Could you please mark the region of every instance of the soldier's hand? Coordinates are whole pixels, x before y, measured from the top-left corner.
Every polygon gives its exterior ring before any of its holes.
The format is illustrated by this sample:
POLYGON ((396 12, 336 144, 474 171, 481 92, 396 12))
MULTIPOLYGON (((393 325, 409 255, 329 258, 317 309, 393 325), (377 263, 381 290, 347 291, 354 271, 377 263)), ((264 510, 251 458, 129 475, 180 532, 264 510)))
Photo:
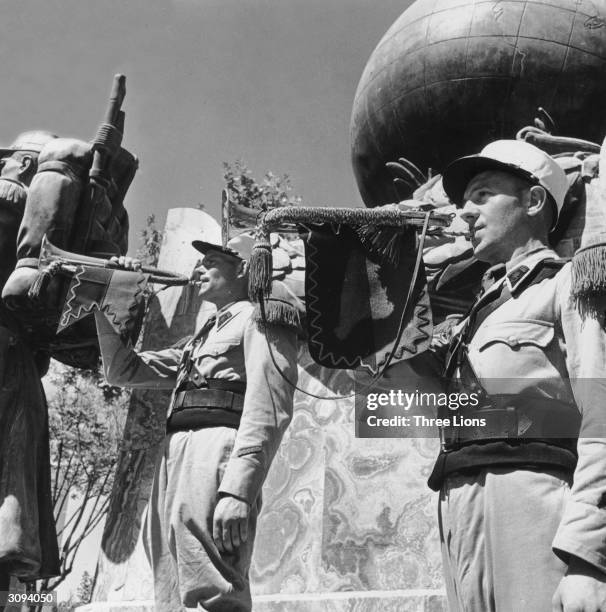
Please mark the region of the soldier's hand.
POLYGON ((215 509, 213 523, 213 537, 216 547, 222 552, 231 554, 243 543, 247 541, 248 537, 248 524, 250 513, 250 507, 248 503, 240 499, 227 495, 219 500, 215 509))
POLYGON ((606 575, 592 565, 576 557, 572 556, 566 576, 561 580, 552 600, 552 612, 606 612, 606 575))
POLYGON ((142 266, 142 262, 138 259, 125 256, 118 257, 114 256, 109 260, 113 265, 125 270, 132 270, 137 271, 141 270, 142 266))

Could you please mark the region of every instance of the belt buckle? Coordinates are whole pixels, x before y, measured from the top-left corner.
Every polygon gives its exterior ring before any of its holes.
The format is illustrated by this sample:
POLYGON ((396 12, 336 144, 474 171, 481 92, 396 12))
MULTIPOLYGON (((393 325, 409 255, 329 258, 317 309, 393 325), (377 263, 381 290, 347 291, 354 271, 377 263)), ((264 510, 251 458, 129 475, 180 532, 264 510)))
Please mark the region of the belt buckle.
POLYGON ((487 426, 483 428, 487 438, 492 439, 504 438, 507 439, 516 439, 519 437, 518 426, 518 416, 516 407, 512 406, 507 406, 503 408, 490 408, 482 411, 482 414, 487 416, 487 426))
POLYGON ((443 426, 439 428, 440 444, 442 452, 446 452, 451 451, 456 449, 460 442, 460 435, 458 429, 454 427, 450 426, 443 426))

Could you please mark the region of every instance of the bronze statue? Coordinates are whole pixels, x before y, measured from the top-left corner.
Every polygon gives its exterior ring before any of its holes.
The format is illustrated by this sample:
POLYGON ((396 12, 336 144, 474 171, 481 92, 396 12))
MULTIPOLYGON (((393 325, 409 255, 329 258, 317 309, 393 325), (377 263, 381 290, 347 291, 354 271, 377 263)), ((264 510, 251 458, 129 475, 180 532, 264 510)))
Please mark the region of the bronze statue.
MULTIPOLYGON (((49 361, 37 353, 20 324, 0 301, 0 434, 2 438, 0 445, 0 591, 7 591, 10 575, 14 575, 25 581, 58 574, 59 560, 50 489, 50 467, 48 457, 48 434, 46 401, 40 378, 46 371, 49 361)), ((39 153, 55 136, 47 132, 38 131, 22 133, 9 148, 1 149, 2 155, 0 177, 0 279, 2 287, 15 266, 17 234, 22 218, 29 186, 36 172, 39 153)))
POLYGON ((3 437, 0 446, 0 591, 6 590, 11 575, 27 582, 60 574, 60 566, 51 495, 47 405, 40 379, 46 372, 50 357, 76 367, 88 368, 97 367, 99 354, 93 318, 83 319, 61 334, 57 334, 57 325, 71 278, 38 270, 39 255, 46 235, 59 247, 67 247, 78 253, 99 256, 124 255, 127 250, 128 216, 122 202, 138 165, 137 159, 121 147, 124 115, 120 108, 125 93, 124 76, 116 75, 105 119, 92 142, 57 137, 46 132, 29 132, 21 135, 9 149, 0 150, 4 154, 0 179, 0 275, 2 294, 0 305, 0 432, 3 437))

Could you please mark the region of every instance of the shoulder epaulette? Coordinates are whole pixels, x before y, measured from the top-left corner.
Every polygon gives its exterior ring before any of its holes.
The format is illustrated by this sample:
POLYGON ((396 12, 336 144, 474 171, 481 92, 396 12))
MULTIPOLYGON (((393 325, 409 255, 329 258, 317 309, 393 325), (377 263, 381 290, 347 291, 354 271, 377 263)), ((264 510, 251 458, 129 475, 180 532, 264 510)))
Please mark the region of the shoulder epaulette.
POLYGON ((285 326, 293 329, 298 333, 302 333, 302 322, 304 315, 304 307, 301 301, 287 288, 285 284, 279 281, 273 281, 270 295, 264 298, 262 309, 260 304, 256 304, 252 317, 259 324, 267 324, 285 326))
POLYGON ((535 284, 554 277, 570 260, 565 258, 559 258, 557 259, 546 259, 537 263, 535 267, 526 274, 512 289, 512 295, 519 295, 522 291, 535 284))

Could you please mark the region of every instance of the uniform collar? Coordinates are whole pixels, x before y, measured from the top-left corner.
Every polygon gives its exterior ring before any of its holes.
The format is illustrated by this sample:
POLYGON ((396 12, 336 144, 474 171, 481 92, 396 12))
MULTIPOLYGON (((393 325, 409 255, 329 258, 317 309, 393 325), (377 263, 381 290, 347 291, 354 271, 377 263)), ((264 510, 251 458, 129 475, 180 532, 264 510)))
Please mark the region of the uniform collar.
POLYGON ((504 281, 512 294, 516 293, 524 286, 527 279, 532 276, 537 267, 545 260, 556 259, 560 257, 551 249, 545 246, 533 250, 507 263, 506 268, 507 272, 504 281))
POLYGON ((216 318, 216 325, 217 329, 219 329, 240 312, 248 305, 250 305, 250 302, 246 300, 242 300, 240 301, 232 302, 224 306, 216 312, 215 316, 216 318))

